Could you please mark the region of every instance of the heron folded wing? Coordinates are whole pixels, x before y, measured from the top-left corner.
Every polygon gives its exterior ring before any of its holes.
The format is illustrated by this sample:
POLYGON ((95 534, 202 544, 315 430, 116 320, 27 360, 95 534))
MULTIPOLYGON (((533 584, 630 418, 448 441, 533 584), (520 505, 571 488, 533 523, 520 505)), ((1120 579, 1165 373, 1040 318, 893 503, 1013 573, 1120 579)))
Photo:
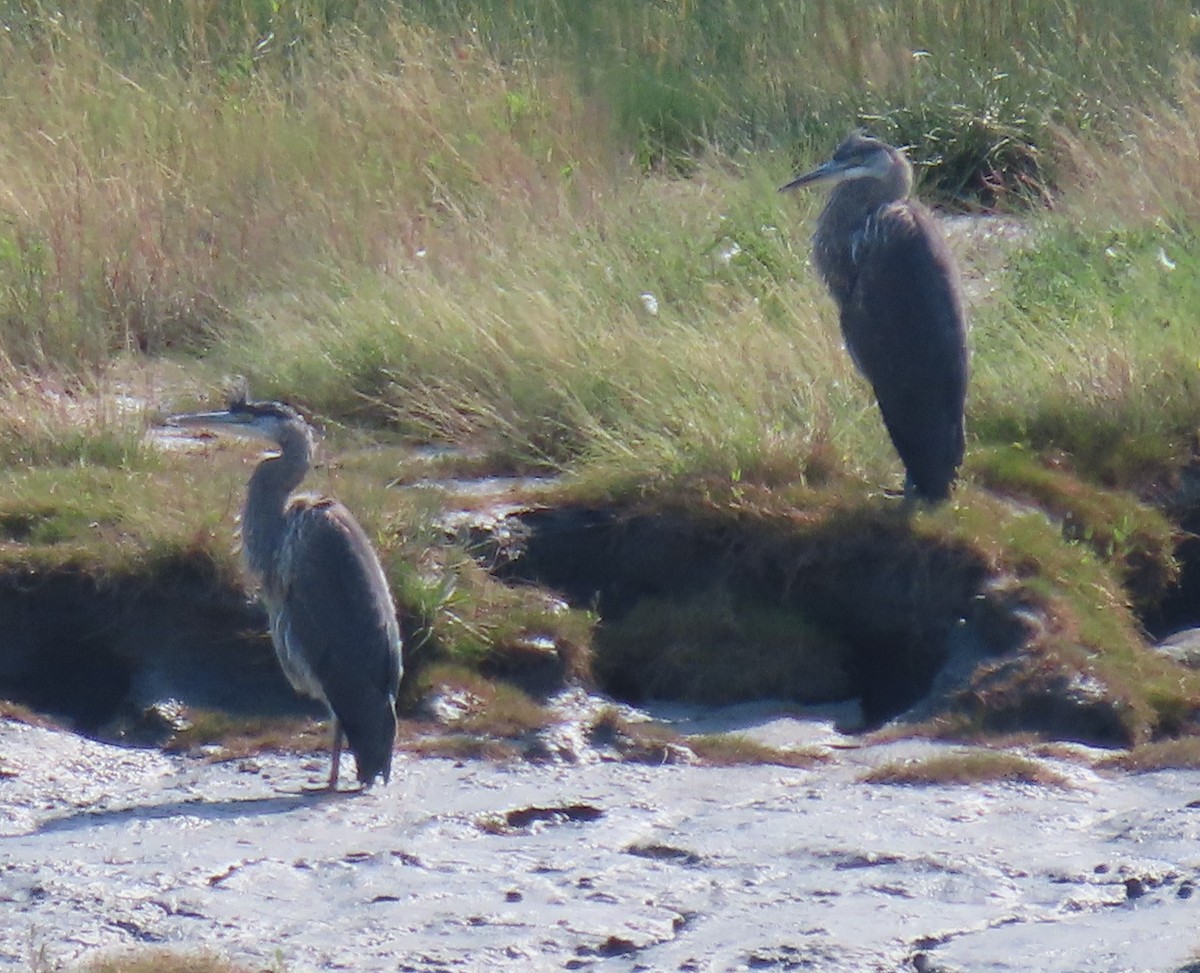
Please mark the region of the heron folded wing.
POLYGON ((291 572, 281 593, 280 612, 290 651, 292 645, 319 684, 356 757, 360 779, 368 780, 380 773, 387 775, 395 732, 395 703, 401 671, 400 638, 394 607, 383 570, 364 532, 343 504, 330 500, 296 502, 288 512, 291 572))

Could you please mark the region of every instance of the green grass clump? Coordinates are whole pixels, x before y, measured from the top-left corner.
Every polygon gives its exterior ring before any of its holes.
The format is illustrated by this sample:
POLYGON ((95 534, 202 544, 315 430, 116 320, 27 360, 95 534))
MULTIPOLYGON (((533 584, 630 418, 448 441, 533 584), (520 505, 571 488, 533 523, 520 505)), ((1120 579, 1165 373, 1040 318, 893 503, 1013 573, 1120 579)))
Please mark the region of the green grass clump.
POLYGON ((393 586, 401 612, 408 620, 406 663, 412 673, 447 664, 487 674, 537 695, 546 695, 570 683, 590 682, 595 618, 590 611, 570 608, 547 592, 532 586, 510 586, 497 581, 458 548, 443 541, 436 547, 421 548, 410 534, 394 554, 393 586))
POLYGON ((926 786, 937 785, 972 785, 982 783, 1008 782, 1049 786, 1066 786, 1067 782, 1063 776, 1036 761, 1013 753, 989 750, 973 750, 949 754, 940 754, 932 757, 884 764, 864 774, 861 779, 866 783, 926 786))
POLYGON ((626 616, 599 629, 597 675, 606 684, 633 682, 643 698, 670 698, 705 703, 724 703, 762 698, 765 691, 776 698, 814 702, 853 696, 850 651, 844 642, 796 609, 736 600, 728 591, 699 592, 685 600, 644 599, 626 616))
POLYGON ((1174 555, 1178 531, 1163 513, 1123 491, 1102 488, 1077 477, 1068 469, 1056 469, 1051 461, 1027 450, 1013 447, 974 451, 968 465, 976 482, 999 495, 1030 502, 1060 520, 1064 539, 1088 546, 1101 559, 1114 565, 1123 586, 1141 613, 1151 610, 1178 579, 1179 571, 1174 555))
POLYGON ((964 699, 966 708, 988 733, 1026 729, 1022 722, 1042 722, 1052 729, 1074 721, 1078 730, 1090 723, 1091 739, 1130 743, 1179 732, 1200 708, 1200 676, 1147 649, 1123 588, 1106 564, 1087 546, 1065 541, 1058 527, 1041 512, 1015 509, 987 495, 972 492, 966 500, 916 521, 918 532, 953 537, 972 546, 989 564, 993 577, 1011 579, 1001 598, 1011 605, 1033 611, 1040 620, 1024 665, 997 669, 964 699), (1074 715, 1065 721, 1044 705, 1053 698, 1073 700, 1074 715))
POLYGON ((0 567, 10 570, 37 567, 45 570, 80 569, 99 578, 148 573, 177 555, 206 558, 217 575, 232 583, 238 574, 231 541, 221 522, 222 513, 230 511, 228 494, 222 497, 220 484, 199 478, 189 481, 165 470, 117 469, 93 466, 45 467, 0 475, 0 567))

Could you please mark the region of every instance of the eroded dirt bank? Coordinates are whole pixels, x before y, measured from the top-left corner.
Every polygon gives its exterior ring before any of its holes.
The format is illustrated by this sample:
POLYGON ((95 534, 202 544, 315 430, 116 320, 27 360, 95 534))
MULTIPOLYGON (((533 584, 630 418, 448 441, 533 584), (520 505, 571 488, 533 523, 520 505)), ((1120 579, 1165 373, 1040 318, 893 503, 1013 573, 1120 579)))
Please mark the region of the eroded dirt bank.
POLYGON ((1052 763, 1071 783, 1062 789, 1012 784, 913 788, 861 783, 863 769, 940 746, 917 741, 853 748, 823 720, 773 717, 761 709, 742 709, 723 722, 777 745, 788 742, 824 747, 831 759, 806 770, 633 765, 586 758, 576 764, 499 764, 399 757, 391 785, 361 796, 311 797, 298 790, 324 770, 318 758, 271 756, 225 765, 96 743, 65 732, 0 722, 0 970, 52 967, 120 948, 210 949, 261 969, 447 970, 550 969, 678 970, 811 969, 866 971, 912 969, 914 954, 961 971, 1175 971, 1199 944, 1200 818, 1200 772, 1103 775, 1088 768, 1082 749, 1052 763))

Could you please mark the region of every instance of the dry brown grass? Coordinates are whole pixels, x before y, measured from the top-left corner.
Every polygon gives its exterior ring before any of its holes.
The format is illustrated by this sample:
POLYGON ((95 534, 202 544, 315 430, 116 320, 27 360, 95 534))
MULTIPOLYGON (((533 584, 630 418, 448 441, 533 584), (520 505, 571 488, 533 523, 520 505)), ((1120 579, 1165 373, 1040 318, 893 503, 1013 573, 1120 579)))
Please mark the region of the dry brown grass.
POLYGON ((522 749, 511 741, 482 737, 473 734, 455 733, 424 733, 414 736, 402 735, 398 745, 399 749, 417 756, 439 758, 462 761, 475 760, 507 761, 518 759, 522 754, 522 749))
POLYGON ((1076 217, 1106 226, 1115 218, 1125 226, 1135 227, 1160 221, 1175 228, 1193 227, 1200 216, 1200 60, 1188 56, 1178 63, 1175 94, 1133 115, 1126 134, 1120 140, 1098 143, 1095 139, 1066 131, 1058 132, 1068 158, 1074 169, 1065 200, 1076 217))
POLYGON ((1032 759, 1008 752, 989 750, 971 750, 919 759, 887 763, 868 772, 861 777, 864 783, 903 785, 970 785, 982 783, 1008 782, 1052 786, 1066 786, 1067 782, 1063 776, 1032 759))
POLYGON ((593 746, 612 750, 625 760, 655 765, 672 763, 690 759, 691 751, 683 737, 671 727, 652 720, 635 720, 627 718, 617 707, 605 707, 595 715, 586 731, 588 741, 593 746))
POLYGON ((204 751, 211 761, 236 760, 266 752, 299 753, 328 751, 331 741, 328 726, 311 719, 288 717, 240 717, 214 710, 193 710, 186 713, 186 725, 174 733, 163 749, 169 752, 194 753, 204 751))
POLYGON ((44 714, 38 713, 26 706, 10 700, 0 699, 0 719, 23 723, 31 726, 50 729, 61 729, 60 724, 44 714))
POLYGON ((686 744, 704 764, 713 766, 772 765, 793 768, 809 768, 828 759, 825 755, 811 750, 775 747, 761 743, 740 733, 694 735, 686 739, 686 744))
POLYGON ((461 665, 435 664, 422 673, 425 697, 442 699, 437 706, 440 720, 449 731, 469 736, 490 739, 506 739, 519 738, 545 728, 555 722, 554 714, 523 691, 505 682, 490 679, 461 665))
POLYGON ((1123 753, 1106 758, 1098 763, 1098 767, 1124 770, 1136 773, 1146 773, 1161 770, 1200 769, 1200 737, 1186 737, 1177 739, 1156 741, 1142 744, 1123 753))
POLYGON ((208 953, 180 953, 164 950, 148 950, 117 955, 93 961, 74 969, 72 973, 262 973, 242 965, 236 964, 208 953))
MULTIPOLYGON (((587 169, 578 139, 596 140, 596 129, 579 103, 549 78, 535 82, 518 68, 502 66, 464 36, 451 53, 444 38, 393 21, 381 37, 313 39, 300 67, 286 81, 268 70, 240 82, 215 76, 197 64, 190 73, 157 64, 145 78, 120 71, 96 51, 88 37, 63 30, 50 56, 35 57, 13 40, 0 38, 7 90, 37 91, 37 97, 9 99, 0 113, 0 240, 0 303, 8 355, 18 363, 102 362, 115 352, 197 348, 237 322, 245 299, 294 275, 311 279, 316 265, 349 264, 398 269, 417 259, 448 270, 477 252, 472 225, 486 197, 490 214, 518 198, 548 215, 562 207, 570 193, 548 175, 567 165, 587 169), (526 149, 537 128, 538 153, 526 149)), ((593 172, 586 182, 598 188, 603 181, 593 172)))

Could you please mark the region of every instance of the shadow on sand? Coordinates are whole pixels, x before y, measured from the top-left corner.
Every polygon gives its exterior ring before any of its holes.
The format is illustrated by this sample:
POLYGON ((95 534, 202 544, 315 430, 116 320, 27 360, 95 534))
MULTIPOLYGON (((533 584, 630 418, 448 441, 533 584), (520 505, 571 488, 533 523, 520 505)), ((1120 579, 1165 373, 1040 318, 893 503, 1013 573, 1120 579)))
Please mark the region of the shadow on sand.
POLYGON ((138 805, 102 811, 83 811, 45 820, 36 830, 40 833, 72 831, 134 820, 154 820, 185 816, 211 820, 218 820, 252 816, 283 814, 331 801, 361 795, 363 790, 334 791, 281 791, 272 796, 211 801, 199 798, 138 805))

